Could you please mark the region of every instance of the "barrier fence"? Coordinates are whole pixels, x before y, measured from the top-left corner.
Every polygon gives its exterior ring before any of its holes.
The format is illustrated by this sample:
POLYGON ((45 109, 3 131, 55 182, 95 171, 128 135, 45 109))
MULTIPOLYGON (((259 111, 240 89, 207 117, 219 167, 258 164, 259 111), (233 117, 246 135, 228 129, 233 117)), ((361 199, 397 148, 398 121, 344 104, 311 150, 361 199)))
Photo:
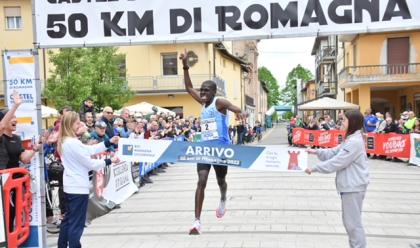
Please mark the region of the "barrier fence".
POLYGON ((30 232, 30 215, 32 200, 30 172, 26 169, 22 168, 14 168, 12 169, 0 170, 0 174, 2 178, 2 190, 4 202, 3 201, 6 234, 7 238, 7 247, 18 247, 28 239, 30 232))
MULTIPOLYGON (((391 157, 406 158, 410 158, 411 145, 410 138, 410 134, 405 134, 389 133, 385 134, 377 133, 367 133, 365 136, 366 150, 368 154, 381 155, 391 157)), ((293 144, 298 145, 306 145, 327 148, 335 147, 336 146, 343 142, 345 135, 344 131, 336 130, 323 131, 317 130, 308 130, 301 128, 293 128, 293 144)))

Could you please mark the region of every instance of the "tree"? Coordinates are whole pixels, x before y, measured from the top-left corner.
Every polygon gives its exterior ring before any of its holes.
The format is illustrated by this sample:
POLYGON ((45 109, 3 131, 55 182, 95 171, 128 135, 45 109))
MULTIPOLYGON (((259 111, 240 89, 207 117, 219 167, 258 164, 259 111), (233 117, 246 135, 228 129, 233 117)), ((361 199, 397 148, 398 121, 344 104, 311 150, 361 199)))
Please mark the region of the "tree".
POLYGON ((288 73, 288 75, 285 88, 282 89, 280 96, 282 102, 295 106, 297 106, 297 83, 301 80, 305 82, 310 80, 313 79, 313 74, 307 69, 298 64, 294 69, 288 73))
POLYGON ((263 83, 265 84, 269 91, 268 94, 268 109, 269 107, 277 105, 280 99, 280 94, 279 87, 277 81, 270 71, 265 67, 261 67, 258 71, 259 71, 259 80, 263 83))
POLYGON ((50 62, 54 65, 51 76, 48 79, 44 94, 49 101, 52 101, 57 108, 61 108, 64 106, 71 106, 73 109, 78 110, 88 95, 94 98, 96 107, 112 106, 115 110, 121 108, 125 102, 127 102, 132 95, 132 93, 128 87, 125 78, 125 68, 121 69, 121 62, 125 60, 125 56, 121 54, 117 54, 117 48, 105 47, 103 48, 81 48, 61 49, 56 53, 49 51, 50 62))
POLYGON ((295 115, 293 113, 289 111, 289 112, 284 113, 284 119, 289 120, 295 115))

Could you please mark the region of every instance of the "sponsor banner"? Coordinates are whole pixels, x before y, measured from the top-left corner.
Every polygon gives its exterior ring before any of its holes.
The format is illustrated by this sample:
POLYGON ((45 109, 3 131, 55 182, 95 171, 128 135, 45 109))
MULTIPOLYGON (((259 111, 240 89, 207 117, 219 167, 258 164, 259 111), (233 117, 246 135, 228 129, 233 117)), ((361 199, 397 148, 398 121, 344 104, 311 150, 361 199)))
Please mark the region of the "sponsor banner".
POLYGON ((294 128, 293 131, 293 136, 292 140, 293 144, 300 145, 304 145, 305 143, 304 138, 304 134, 305 130, 301 128, 294 128))
MULTIPOLYGON (((381 155, 392 157, 405 158, 409 158, 411 146, 410 141, 410 135, 391 133, 386 134, 370 133, 365 134, 366 152, 370 154, 381 155)), ((307 130, 300 128, 295 128, 293 131, 293 138, 294 144, 300 145, 315 146, 327 148, 334 147, 342 143, 345 138, 345 132, 338 130, 321 131, 317 130, 307 130)))
MULTIPOLYGON (((20 136, 23 141, 28 140, 35 142, 39 136, 39 127, 36 108, 36 96, 35 57, 29 49, 24 51, 5 51, 3 55, 4 59, 5 78, 6 86, 5 95, 6 97, 5 101, 9 107, 13 105, 12 95, 15 90, 19 92, 23 102, 16 112, 17 121, 16 134, 20 136)), ((40 170, 40 157, 37 153, 32 160, 29 166, 30 173, 35 177, 31 184, 33 202, 31 212, 31 234, 28 240, 22 247, 40 247, 42 242, 42 224, 41 201, 41 181, 45 178, 37 178, 41 175, 40 170)))
POLYGON ((410 151, 411 147, 410 142, 410 135, 399 134, 393 133, 384 134, 372 133, 366 133, 366 152, 370 154, 381 155, 391 157, 406 158, 410 158, 410 151))
POLYGON ((366 133, 365 136, 365 138, 366 152, 370 154, 375 154, 377 150, 377 134, 375 133, 366 133))
POLYGON ((337 130, 322 131, 318 130, 308 130, 301 128, 293 128, 293 144, 300 145, 304 145, 324 147, 329 148, 334 147, 342 143, 346 134, 343 131, 337 130))
POLYGON ((393 133, 389 133, 387 134, 376 134, 376 147, 375 154, 401 158, 410 158, 410 135, 404 135, 393 133))
MULTIPOLYGON (((134 183, 138 176, 132 175, 132 167, 138 167, 138 164, 136 165, 126 162, 122 162, 120 163, 111 165, 104 168, 93 173, 92 181, 92 186, 90 192, 87 214, 87 218, 89 221, 109 213, 116 205, 121 203, 128 199, 131 195, 138 191, 137 187, 134 183)), ((96 157, 104 157, 108 154, 100 154, 96 157)))
POLYGON ((307 153, 302 149, 291 148, 283 146, 272 146, 258 147, 230 145, 218 145, 208 142, 200 142, 196 143, 186 142, 180 142, 163 140, 120 139, 119 144, 118 156, 124 161, 158 163, 156 164, 172 162, 191 163, 202 163, 223 165, 263 171, 300 171, 307 168, 307 153))
POLYGON ((316 136, 316 140, 315 144, 316 146, 325 147, 333 147, 335 146, 333 142, 333 133, 329 131, 318 131, 316 136))
POLYGON ((23 105, 22 103, 17 112, 24 111, 36 111, 36 92, 35 69, 35 59, 31 52, 32 51, 4 51, 4 65, 6 78, 6 98, 7 106, 13 106, 12 94, 14 90, 18 91, 23 101, 23 105))
POLYGON ((122 162, 118 164, 114 164, 109 167, 109 178, 108 182, 103 191, 103 197, 107 200, 111 201, 117 204, 121 203, 127 199, 133 194, 138 191, 138 187, 134 184, 133 177, 131 168, 131 164, 127 162, 122 162))
POLYGON ((35 42, 40 47, 56 47, 114 45, 127 45, 153 43, 202 42, 212 41, 216 42, 225 40, 242 39, 256 39, 301 36, 320 36, 355 33, 366 33, 418 29, 420 25, 420 2, 416 0, 347 1, 315 0, 288 0, 276 1, 262 0, 258 1, 244 0, 234 0, 227 2, 222 0, 204 1, 158 0, 152 1, 128 0, 46 0, 42 1, 34 1, 34 10, 36 34, 35 42))
POLYGON ((414 134, 410 134, 411 146, 410 159, 409 163, 414 164, 418 166, 420 166, 420 134, 416 134, 412 133, 414 134))

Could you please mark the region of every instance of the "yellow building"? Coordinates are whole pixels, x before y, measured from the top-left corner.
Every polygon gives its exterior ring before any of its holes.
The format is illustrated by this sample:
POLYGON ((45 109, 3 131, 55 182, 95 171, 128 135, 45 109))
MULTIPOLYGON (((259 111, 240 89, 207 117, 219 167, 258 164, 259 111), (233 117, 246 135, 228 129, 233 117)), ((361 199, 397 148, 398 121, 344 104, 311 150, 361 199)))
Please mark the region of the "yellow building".
MULTIPOLYGON (((190 74, 195 88, 199 88, 204 80, 214 80, 218 87, 218 94, 227 98, 234 104, 245 110, 244 76, 248 69, 245 62, 235 56, 221 43, 197 43, 192 44, 129 46, 119 48, 119 52, 125 54, 125 66, 127 70, 126 74, 129 87, 135 92, 135 96, 126 104, 128 105, 144 101, 173 110, 184 117, 198 116, 202 107, 197 103, 186 93, 183 81, 183 73, 181 61, 177 57, 186 50, 192 51, 196 57, 196 63, 190 67, 190 74)), ((32 4, 30 0, 0 0, 0 50, 29 49, 33 48, 32 4)), ((41 48, 39 52, 40 77, 42 82, 46 81, 49 69, 48 58, 43 56, 47 52, 41 48)), ((3 65, 0 61, 0 78, 3 79, 3 65)), ((3 83, 0 87, 0 95, 4 100, 3 83)))
POLYGON ((248 114, 248 122, 252 125, 257 122, 264 123, 265 121, 265 114, 268 109, 267 105, 267 94, 268 90, 263 83, 259 81, 258 70, 258 40, 241 40, 232 42, 232 50, 231 54, 235 54, 234 55, 244 59, 248 63, 247 65, 248 71, 244 75, 245 104, 245 109, 248 114))
POLYGON ((365 111, 365 109, 370 107, 376 112, 390 112, 394 118, 399 118, 400 113, 406 110, 412 110, 416 112, 417 116, 420 116, 420 31, 413 31, 411 32, 394 32, 340 37, 342 41, 346 41, 344 48, 344 68, 339 75, 339 88, 345 88, 346 101, 360 105, 361 111, 365 111))
POLYGON ((126 54, 127 81, 130 87, 137 95, 126 104, 128 105, 143 101, 169 109, 184 117, 194 116, 198 116, 201 110, 201 105, 186 93, 183 78, 182 62, 177 58, 186 50, 190 51, 196 55, 197 61, 194 65, 190 66, 189 71, 194 87, 198 89, 203 81, 208 80, 212 80, 216 82, 218 89, 218 95, 226 97, 236 106, 243 107, 244 105, 243 71, 247 69, 243 66, 244 62, 230 54, 221 43, 197 43, 193 44, 165 45, 154 45, 123 47, 118 48, 120 52, 126 54))

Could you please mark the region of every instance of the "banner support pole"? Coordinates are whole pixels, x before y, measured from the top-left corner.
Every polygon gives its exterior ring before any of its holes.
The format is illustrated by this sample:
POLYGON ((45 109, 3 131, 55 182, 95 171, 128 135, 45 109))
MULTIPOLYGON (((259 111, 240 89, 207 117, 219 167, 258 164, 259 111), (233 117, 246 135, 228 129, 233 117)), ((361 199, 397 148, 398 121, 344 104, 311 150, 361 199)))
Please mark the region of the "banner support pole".
MULTIPOLYGON (((45 167, 43 146, 39 152, 39 167, 37 171, 38 175, 35 176, 40 180, 37 180, 36 185, 40 189, 39 193, 40 201, 34 201, 36 202, 40 202, 41 206, 38 208, 41 212, 39 213, 40 217, 41 223, 38 222, 38 230, 41 230, 41 234, 37 233, 39 238, 38 243, 43 247, 48 247, 47 242, 46 214, 46 205, 45 186, 44 173, 45 167), (39 228, 40 224, 42 228, 39 228)), ((38 134, 42 136, 42 115, 41 110, 42 98, 41 90, 42 90, 40 77, 39 54, 39 48, 37 45, 36 20, 36 16, 37 14, 35 8, 35 0, 32 0, 33 38, 33 45, 34 47, 32 51, 35 58, 35 67, 36 101, 36 105, 38 128, 38 134)), ((45 60, 45 54, 43 54, 44 58, 45 60)), ((46 78, 46 75, 43 76, 46 78)), ((43 66, 45 67, 45 63, 43 66)))

